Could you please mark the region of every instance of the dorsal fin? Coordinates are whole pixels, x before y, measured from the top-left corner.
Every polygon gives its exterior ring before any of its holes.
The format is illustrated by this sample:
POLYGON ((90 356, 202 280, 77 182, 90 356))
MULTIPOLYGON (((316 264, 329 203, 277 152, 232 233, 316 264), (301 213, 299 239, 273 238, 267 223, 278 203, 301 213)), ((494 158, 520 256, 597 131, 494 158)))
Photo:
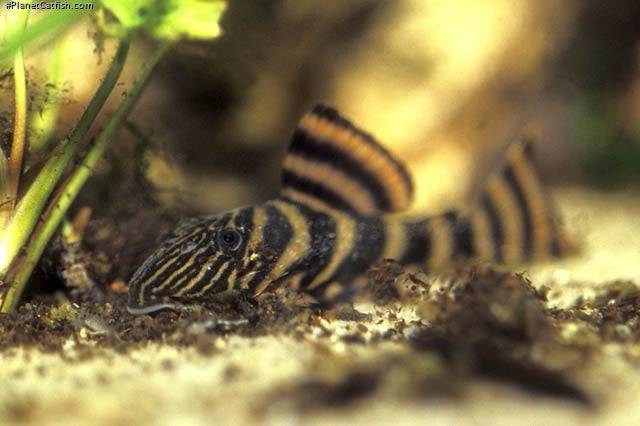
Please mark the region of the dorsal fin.
POLYGON ((504 262, 515 262, 565 256, 576 250, 560 226, 552 201, 539 178, 533 163, 533 148, 530 139, 513 143, 507 149, 504 160, 489 176, 478 201, 471 211, 472 227, 477 234, 474 239, 478 245, 477 250, 485 255, 504 262))
POLYGON ((405 167, 369 134, 355 127, 352 123, 340 116, 336 110, 318 104, 311 112, 304 115, 294 133, 291 144, 283 164, 281 196, 303 202, 313 199, 334 208, 366 216, 402 211, 408 208, 412 201, 413 189, 412 181, 405 167))

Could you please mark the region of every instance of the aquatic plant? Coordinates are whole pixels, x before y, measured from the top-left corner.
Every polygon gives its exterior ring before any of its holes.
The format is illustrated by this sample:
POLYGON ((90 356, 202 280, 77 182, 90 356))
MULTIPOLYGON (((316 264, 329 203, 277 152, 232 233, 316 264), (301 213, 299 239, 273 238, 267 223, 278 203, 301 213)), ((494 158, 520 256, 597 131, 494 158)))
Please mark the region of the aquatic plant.
MULTIPOLYGON (((175 0, 103 0, 95 3, 71 2, 65 4, 84 4, 83 8, 54 9, 40 12, 37 21, 29 22, 30 10, 26 1, 19 10, 6 10, 0 28, 0 70, 7 66, 13 69, 15 107, 12 139, 9 152, 0 151, 0 312, 6 313, 14 310, 36 263, 114 135, 140 96, 153 70, 171 46, 182 39, 213 39, 220 34, 219 21, 227 4, 221 0, 208 1, 196 0, 181 1, 175 0), (118 46, 105 75, 77 123, 66 137, 54 143, 43 158, 42 163, 32 166, 29 172, 33 177, 25 179, 24 157, 30 143, 39 148, 52 132, 58 106, 50 105, 47 116, 38 120, 31 118, 31 125, 39 127, 38 132, 28 132, 27 101, 28 97, 24 61, 24 55, 43 48, 53 48, 58 60, 64 61, 64 49, 61 38, 70 28, 89 18, 97 29, 96 40, 99 44, 108 38, 117 38, 118 46), (87 143, 86 136, 113 90, 126 63, 130 45, 143 38, 154 38, 155 48, 135 80, 92 144, 87 143), (28 133, 36 135, 32 141, 27 137, 28 133)), ((46 78, 54 83, 63 79, 54 60, 46 78)))

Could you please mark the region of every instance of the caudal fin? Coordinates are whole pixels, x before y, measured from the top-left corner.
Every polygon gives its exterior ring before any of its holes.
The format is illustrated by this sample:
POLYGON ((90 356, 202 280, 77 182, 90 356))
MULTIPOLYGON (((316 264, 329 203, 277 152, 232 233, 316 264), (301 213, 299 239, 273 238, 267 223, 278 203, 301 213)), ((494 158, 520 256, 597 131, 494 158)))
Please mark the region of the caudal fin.
POLYGON ((466 238, 470 238, 475 256, 507 263, 529 261, 563 257, 575 251, 574 247, 561 228, 556 212, 551 200, 539 178, 532 162, 532 148, 530 140, 512 144, 507 151, 503 163, 488 177, 485 187, 469 213, 468 218, 471 232, 466 232, 466 238))

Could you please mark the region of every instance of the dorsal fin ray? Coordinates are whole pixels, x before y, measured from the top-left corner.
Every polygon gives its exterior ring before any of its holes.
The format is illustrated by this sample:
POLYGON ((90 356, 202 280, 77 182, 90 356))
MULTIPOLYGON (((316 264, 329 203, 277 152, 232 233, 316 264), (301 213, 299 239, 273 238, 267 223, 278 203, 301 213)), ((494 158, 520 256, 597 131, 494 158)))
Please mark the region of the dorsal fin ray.
POLYGON ((470 212, 471 225, 475 235, 476 251, 486 257, 505 262, 517 262, 567 256, 576 250, 561 227, 551 199, 544 187, 533 164, 533 147, 530 139, 512 143, 506 151, 504 160, 488 177, 483 190, 470 212))
POLYGON ((322 202, 330 207, 366 216, 374 216, 382 213, 399 212, 407 209, 411 205, 413 194, 413 185, 409 174, 401 162, 396 159, 369 134, 359 129, 333 109, 319 104, 310 112, 304 115, 294 133, 291 144, 283 164, 281 196, 303 202, 311 199, 322 202))

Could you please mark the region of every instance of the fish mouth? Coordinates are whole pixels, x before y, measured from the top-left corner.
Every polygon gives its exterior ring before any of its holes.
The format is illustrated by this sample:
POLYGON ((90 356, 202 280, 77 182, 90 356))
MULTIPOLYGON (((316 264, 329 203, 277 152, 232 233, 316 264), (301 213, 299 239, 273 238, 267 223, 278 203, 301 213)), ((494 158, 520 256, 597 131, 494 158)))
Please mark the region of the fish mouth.
POLYGON ((130 314, 135 315, 143 315, 153 313, 161 310, 170 309, 174 310, 177 309, 176 304, 168 303, 160 303, 162 304, 151 305, 140 307, 133 307, 128 305, 127 310, 130 314))

